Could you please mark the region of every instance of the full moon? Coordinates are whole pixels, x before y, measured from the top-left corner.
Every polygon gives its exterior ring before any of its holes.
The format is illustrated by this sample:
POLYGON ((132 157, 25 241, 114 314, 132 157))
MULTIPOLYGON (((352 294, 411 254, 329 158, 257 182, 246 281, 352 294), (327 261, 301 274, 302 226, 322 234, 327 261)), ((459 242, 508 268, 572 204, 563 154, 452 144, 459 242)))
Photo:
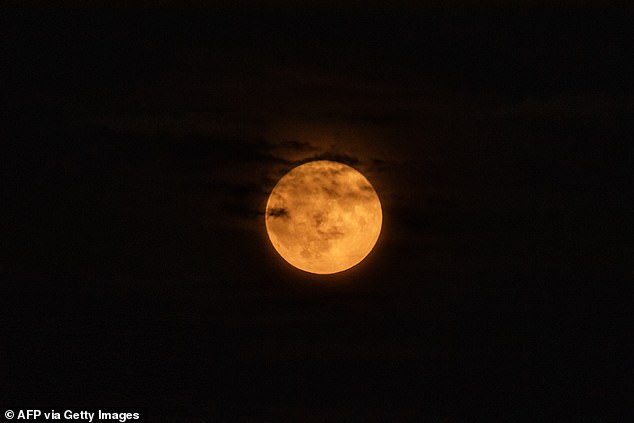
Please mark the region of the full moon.
POLYGON ((281 178, 272 191, 267 202, 265 219, 267 232, 276 251, 289 263, 295 267, 304 271, 317 274, 330 274, 344 271, 360 263, 370 252, 378 240, 382 224, 382 212, 380 200, 371 184, 360 172, 349 166, 333 161, 320 160, 306 163, 295 168, 281 178))

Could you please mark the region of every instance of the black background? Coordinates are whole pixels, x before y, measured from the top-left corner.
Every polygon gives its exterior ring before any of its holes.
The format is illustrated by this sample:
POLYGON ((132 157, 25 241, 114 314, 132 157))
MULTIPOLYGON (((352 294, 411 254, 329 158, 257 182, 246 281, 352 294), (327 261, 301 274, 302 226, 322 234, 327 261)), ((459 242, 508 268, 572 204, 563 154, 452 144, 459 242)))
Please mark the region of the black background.
POLYGON ((18 2, 3 6, 0 16, 3 125, 0 274, 2 281, 2 397, 21 408, 121 407, 146 408, 154 421, 434 421, 590 419, 626 416, 631 358, 625 351, 632 280, 631 144, 633 108, 632 9, 616 5, 517 3, 380 4, 231 5, 123 3, 49 5, 18 2), (362 170, 383 200, 384 223, 381 238, 368 259, 346 273, 328 276, 309 275, 287 265, 271 247, 264 229, 263 209, 268 194, 281 175, 300 163, 317 158, 336 159, 362 170))

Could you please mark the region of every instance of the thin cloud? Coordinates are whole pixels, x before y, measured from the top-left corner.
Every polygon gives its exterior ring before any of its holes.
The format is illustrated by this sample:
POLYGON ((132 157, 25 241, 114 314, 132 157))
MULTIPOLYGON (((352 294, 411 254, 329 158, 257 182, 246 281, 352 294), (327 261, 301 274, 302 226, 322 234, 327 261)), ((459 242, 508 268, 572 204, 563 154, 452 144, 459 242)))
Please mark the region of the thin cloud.
POLYGON ((288 211, 284 208, 273 208, 267 211, 267 215, 273 217, 278 218, 276 217, 287 218, 289 217, 289 215, 288 211))

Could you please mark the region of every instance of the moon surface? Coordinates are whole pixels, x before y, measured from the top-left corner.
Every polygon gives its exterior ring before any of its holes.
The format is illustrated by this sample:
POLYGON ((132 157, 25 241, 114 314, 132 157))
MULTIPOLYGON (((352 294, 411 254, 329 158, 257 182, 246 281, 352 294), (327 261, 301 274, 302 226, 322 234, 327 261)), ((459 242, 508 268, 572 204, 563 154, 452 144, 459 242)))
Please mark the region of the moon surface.
POLYGON ((382 212, 380 200, 371 184, 360 172, 349 166, 333 161, 320 160, 306 163, 295 168, 281 178, 272 191, 267 202, 265 219, 267 232, 276 251, 289 263, 295 267, 304 271, 317 274, 331 274, 346 270, 360 263, 370 252, 378 240, 382 224, 382 212))

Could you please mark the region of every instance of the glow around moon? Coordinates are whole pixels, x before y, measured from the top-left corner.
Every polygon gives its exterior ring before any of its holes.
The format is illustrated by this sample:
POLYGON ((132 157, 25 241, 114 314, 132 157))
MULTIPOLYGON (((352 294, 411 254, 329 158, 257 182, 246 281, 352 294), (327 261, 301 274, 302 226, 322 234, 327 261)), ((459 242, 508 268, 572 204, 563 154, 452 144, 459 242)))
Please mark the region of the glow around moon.
POLYGON ((267 204, 265 221, 268 234, 273 246, 282 257, 293 266, 310 273, 323 274, 337 273, 351 268, 363 260, 371 251, 378 239, 382 224, 382 213, 380 201, 373 187, 363 175, 351 167, 337 162, 321 160, 306 163, 295 168, 281 178, 270 194, 267 204))

